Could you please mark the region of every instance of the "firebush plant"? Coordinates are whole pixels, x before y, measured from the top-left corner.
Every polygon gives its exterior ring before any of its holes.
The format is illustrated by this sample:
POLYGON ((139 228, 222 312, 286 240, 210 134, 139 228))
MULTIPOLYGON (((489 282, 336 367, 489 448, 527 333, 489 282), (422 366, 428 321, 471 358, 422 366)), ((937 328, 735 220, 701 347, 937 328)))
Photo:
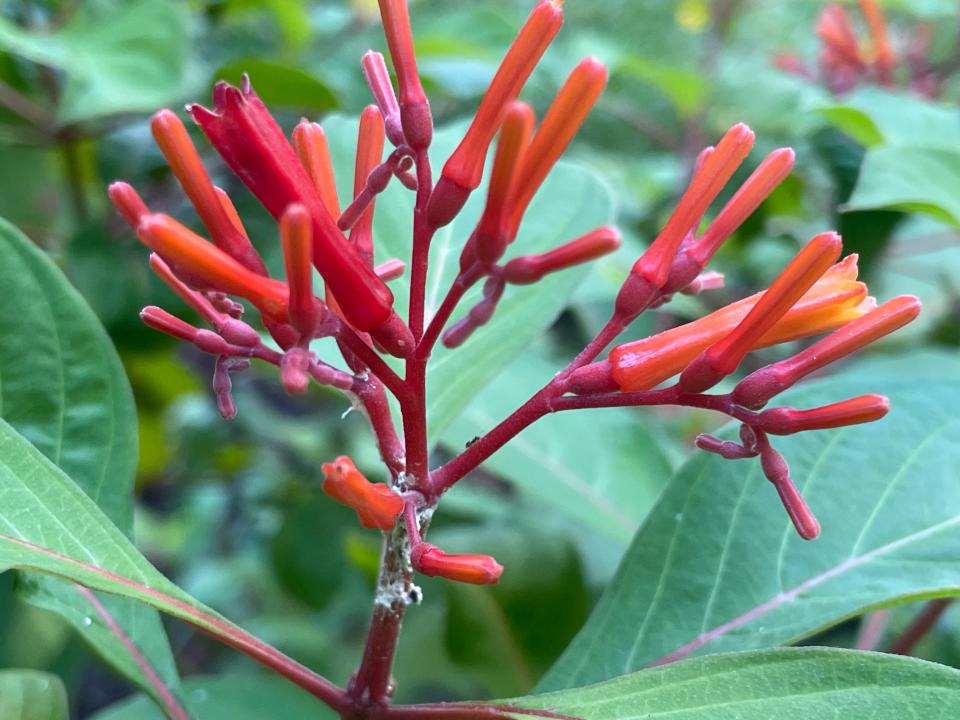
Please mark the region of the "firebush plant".
MULTIPOLYGON (((322 491, 355 512, 359 526, 382 534, 383 544, 363 655, 355 672, 340 685, 319 675, 202 606, 148 565, 128 541, 129 518, 109 517, 109 499, 78 489, 41 451, 62 468, 70 463, 5 426, 2 438, 4 505, 0 562, 57 577, 33 588, 50 603, 78 604, 100 619, 98 642, 126 658, 117 668, 144 687, 168 718, 218 717, 216 707, 202 707, 170 686, 171 669, 154 667, 155 653, 137 645, 137 627, 157 620, 134 600, 183 619, 290 680, 342 718, 505 718, 523 715, 590 718, 819 716, 827 711, 874 717, 948 717, 960 707, 960 680, 954 670, 892 656, 813 648, 689 658, 745 630, 771 636, 727 649, 758 649, 795 641, 868 607, 957 585, 947 571, 907 591, 847 587, 853 599, 799 620, 775 614, 843 574, 883 560, 909 562, 895 553, 957 524, 954 515, 858 554, 869 521, 846 559, 742 612, 723 605, 719 622, 707 622, 728 598, 714 584, 699 633, 674 643, 682 617, 651 619, 662 590, 687 573, 686 588, 698 588, 697 565, 669 565, 687 552, 675 528, 656 579, 643 541, 670 517, 678 529, 696 504, 669 487, 592 621, 543 682, 543 688, 574 690, 497 702, 395 704, 392 670, 403 617, 422 601, 417 575, 476 585, 492 585, 512 569, 486 553, 454 553, 428 541, 429 525, 448 491, 531 425, 557 413, 604 408, 675 406, 713 411, 733 420, 736 431, 697 436, 699 450, 737 463, 722 472, 741 478, 758 472, 773 488, 741 485, 737 506, 749 501, 757 527, 775 527, 776 495, 797 537, 813 542, 822 532, 817 505, 803 498, 822 460, 814 445, 801 461, 801 488, 778 446, 780 437, 823 430, 846 439, 845 427, 881 420, 890 410, 890 400, 867 389, 851 398, 827 388, 818 400, 795 407, 778 398, 798 383, 916 319, 921 302, 907 294, 878 303, 858 278, 857 255, 842 256, 841 237, 830 230, 813 235, 766 289, 688 323, 618 345, 618 339, 642 313, 667 303, 677 294, 698 295, 723 287, 724 276, 708 267, 713 256, 788 175, 795 164, 793 149, 771 151, 721 206, 717 201, 754 146, 754 132, 739 123, 698 154, 688 185, 658 233, 624 277, 609 317, 594 338, 511 412, 452 456, 433 454, 426 379, 437 342, 449 349, 448 361, 468 368, 485 325, 495 323, 501 302, 556 273, 586 272, 585 264, 621 248, 617 228, 604 224, 575 237, 556 237, 544 252, 524 253, 526 211, 606 86, 608 70, 592 56, 577 62, 540 120, 519 93, 563 23, 562 0, 539 0, 510 46, 461 140, 433 177, 431 108, 420 81, 406 0, 379 0, 397 91, 382 54, 365 53, 360 66, 375 101, 360 114, 351 200, 342 207, 326 131, 305 119, 287 137, 245 76, 238 87, 222 81, 214 87, 212 108, 190 104, 186 113, 277 223, 286 279, 271 277, 229 196, 213 184, 179 114, 166 108, 153 115, 152 135, 206 230, 206 238, 167 215, 152 211, 132 186, 119 180, 108 187, 111 202, 151 253, 149 267, 197 316, 186 320, 154 305, 141 310, 142 322, 215 357, 212 384, 219 412, 227 420, 238 414, 232 381, 255 361, 275 365, 286 393, 303 394, 314 383, 341 391, 370 424, 388 482, 371 482, 345 454, 322 465, 322 491), (474 192, 485 192, 482 211, 459 249, 457 270, 434 304, 427 302, 432 240, 462 214, 474 192), (384 257, 374 241, 377 199, 393 183, 405 188, 414 209, 408 256, 384 257), (741 376, 735 375, 751 351, 818 336, 802 349, 741 376), (404 277, 410 290, 405 313, 398 312, 390 282, 404 277), (638 621, 629 596, 652 590, 655 595, 638 621), (602 684, 578 687, 647 666, 652 668, 602 684), (752 624, 771 612, 768 629, 752 624), (122 597, 102 600, 94 589, 122 597), (491 154, 485 191, 479 190, 491 154)), ((55 274, 33 249, 12 243, 7 255, 42 286, 55 274)), ((716 522, 726 501, 718 487, 701 522, 716 522)), ((789 536, 783 533, 777 572, 790 574, 782 563, 789 536)), ((743 545, 723 546, 720 565, 743 545)), ((865 470, 852 460, 845 471, 853 478, 865 470)))

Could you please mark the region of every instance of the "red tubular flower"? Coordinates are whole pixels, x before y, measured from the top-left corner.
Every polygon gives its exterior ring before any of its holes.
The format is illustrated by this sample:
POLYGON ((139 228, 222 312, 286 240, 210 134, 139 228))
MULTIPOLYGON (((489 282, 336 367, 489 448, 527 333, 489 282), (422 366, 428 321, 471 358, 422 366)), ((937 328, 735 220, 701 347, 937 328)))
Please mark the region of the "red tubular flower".
POLYGON ((770 153, 742 185, 715 218, 706 231, 685 253, 691 256, 702 269, 710 260, 719 247, 760 205, 789 174, 794 166, 795 154, 791 148, 781 148, 770 153))
POLYGON ((730 129, 703 162, 702 166, 694 175, 688 188, 679 201, 673 213, 653 243, 634 264, 630 274, 638 276, 655 288, 662 288, 666 282, 681 242, 694 230, 707 209, 742 162, 753 146, 754 134, 747 125, 739 124, 730 129))
POLYGON ((297 203, 307 208, 313 223, 313 256, 315 265, 338 300, 346 318, 354 327, 371 333, 388 352, 404 358, 412 352, 414 343, 410 332, 392 309, 393 295, 386 286, 361 259, 339 229, 314 188, 309 177, 276 122, 254 92, 246 78, 242 89, 219 82, 214 91, 215 113, 195 104, 189 111, 227 163, 278 221, 288 206, 297 203))
POLYGON ((411 561, 415 569, 426 576, 438 576, 464 583, 475 584, 496 584, 504 568, 493 557, 475 554, 449 554, 430 544, 423 542, 413 548, 411 555, 411 561))
POLYGON ((378 0, 386 38, 390 54, 397 76, 399 88, 399 101, 401 121, 406 143, 415 151, 425 150, 429 145, 432 138, 432 119, 428 101, 422 87, 417 67, 407 4, 407 0, 378 0))
POLYGON ((614 251, 620 247, 622 237, 615 227, 603 226, 561 246, 542 254, 521 256, 511 260, 504 266, 503 275, 506 282, 513 284, 531 284, 537 282, 547 274, 590 261, 614 251))
POLYGON ((554 165, 582 124, 607 83, 607 69, 600 61, 590 56, 576 66, 554 99, 523 157, 512 184, 507 205, 506 234, 510 243, 516 236, 524 214, 531 200, 554 165))
POLYGON ((385 282, 401 277, 405 268, 405 262, 399 259, 394 258, 377 265, 374 269, 375 273, 385 282))
POLYGON ((915 296, 906 295, 894 298, 862 316, 844 325, 839 329, 794 356, 759 369, 739 382, 732 394, 734 402, 746 407, 754 408, 761 407, 773 397, 782 392, 813 372, 872 343, 911 322, 920 313, 921 303, 915 296))
POLYGON ((862 59, 856 34, 846 10, 841 5, 829 5, 822 10, 816 25, 816 32, 824 44, 837 59, 849 65, 856 67, 862 66, 862 59))
POLYGON ((268 274, 262 260, 245 234, 239 231, 229 216, 215 190, 185 127, 177 115, 168 109, 160 111, 153 116, 151 123, 152 132, 157 144, 211 236, 215 244, 250 270, 262 275, 268 274))
MULTIPOLYGON (((641 391, 650 389, 681 371, 703 351, 728 335, 763 297, 763 293, 757 293, 691 322, 643 339, 616 346, 609 355, 609 375, 622 391, 641 391)), ((856 255, 851 255, 829 269, 805 295, 754 345, 755 349, 814 335, 837 328, 873 309, 873 301, 867 295, 867 287, 857 280, 856 255)), ((597 363, 583 368, 584 373, 589 367, 595 383, 604 376, 597 363)))
POLYGON ((400 117, 400 110, 393 86, 382 54, 371 50, 364 54, 361 61, 361 65, 364 76, 384 120, 386 136, 394 146, 399 146, 405 143, 400 117))
POLYGON ((294 150, 300 162, 308 174, 325 207, 332 218, 339 217, 340 209, 329 146, 325 133, 320 125, 304 119, 295 128, 292 136, 294 150))
POLYGON ((807 410, 799 410, 792 408, 775 408, 763 411, 759 414, 757 426, 765 432, 777 435, 786 435, 804 431, 828 429, 876 421, 885 416, 889 410, 890 402, 885 396, 874 394, 868 394, 807 410))
POLYGON ((681 389, 687 392, 701 392, 711 387, 735 370, 743 358, 752 348, 797 302, 817 281, 839 256, 842 246, 840 236, 833 232, 826 232, 814 237, 794 258, 746 316, 731 333, 698 356, 681 374, 679 381, 681 389))
POLYGON ((322 468, 325 478, 322 484, 323 491, 334 499, 356 511, 362 526, 368 528, 377 528, 385 532, 391 530, 403 509, 403 500, 385 485, 371 482, 359 471, 348 456, 339 456, 331 463, 323 464, 322 468))
POLYGON ((254 273, 229 255, 168 216, 150 213, 142 218, 137 230, 140 239, 190 282, 195 281, 205 289, 216 290, 245 298, 255 305, 261 313, 278 322, 286 322, 288 289, 284 283, 254 273))
POLYGON ((487 152, 492 139, 503 122, 508 109, 517 96, 563 23, 562 0, 540 0, 534 7, 502 61, 492 80, 464 137, 445 164, 428 206, 428 218, 435 227, 444 226, 452 220, 464 205, 470 193, 478 187, 481 181, 487 152))
MULTIPOLYGON (((483 263, 494 263, 501 257, 509 241, 504 231, 504 218, 507 212, 510 190, 533 131, 535 119, 533 109, 524 102, 514 102, 507 110, 498 141, 490 179, 485 207, 472 242, 464 252, 464 257, 474 256, 483 263)), ((462 260, 461 265, 470 264, 462 260)))
POLYGON ((772 483, 777 491, 781 501, 799 535, 805 540, 813 540, 820 534, 820 524, 795 486, 790 476, 789 467, 781 454, 771 447, 765 436, 759 434, 759 448, 761 456, 761 466, 766 478, 772 483))
MULTIPOLYGON (((385 128, 384 119, 376 105, 372 105, 365 108, 360 117, 355 163, 354 186, 354 199, 366 188, 368 178, 373 170, 379 166, 382 160, 385 138, 385 128)), ((375 200, 375 194, 357 221, 353 224, 350 236, 350 240, 363 260, 372 266, 374 258, 372 239, 372 228, 375 200)))
POLYGON ((108 196, 111 202, 120 214, 135 231, 142 218, 151 212, 134 188, 127 183, 118 181, 110 184, 108 188, 108 196))
POLYGON ((302 340, 308 340, 312 338, 316 330, 318 319, 313 289, 312 246, 312 227, 309 215, 303 205, 291 205, 281 218, 280 227, 281 242, 284 255, 287 281, 289 292, 289 323, 299 331, 302 340))
POLYGON ((889 42, 884 15, 882 10, 875 0, 860 0, 860 7, 866 19, 873 44, 873 63, 876 69, 881 83, 888 84, 892 82, 892 71, 896 61, 895 57, 889 42))

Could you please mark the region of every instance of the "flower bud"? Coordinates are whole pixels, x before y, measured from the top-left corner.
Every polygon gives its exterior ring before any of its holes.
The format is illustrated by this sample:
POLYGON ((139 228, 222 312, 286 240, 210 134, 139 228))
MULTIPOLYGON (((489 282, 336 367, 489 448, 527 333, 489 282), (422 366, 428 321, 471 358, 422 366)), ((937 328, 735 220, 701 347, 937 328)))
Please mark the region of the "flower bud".
POLYGON ((621 246, 621 236, 615 227, 603 226, 552 250, 538 255, 526 255, 512 259, 504 266, 503 277, 507 283, 524 285, 537 282, 547 274, 585 263, 615 251, 621 246))
POLYGON ((312 245, 312 227, 309 215, 303 205, 295 204, 288 207, 281 219, 280 232, 289 292, 288 309, 289 323, 298 330, 302 341, 312 339, 316 331, 319 320, 316 303, 313 292, 312 245))
POLYGON ((811 430, 828 429, 876 421, 885 416, 889 410, 889 401, 885 396, 874 394, 866 394, 835 403, 807 410, 798 410, 791 408, 775 408, 762 411, 759 415, 757 423, 758 427, 769 434, 784 435, 811 430))
POLYGON ((399 87, 399 102, 401 122, 406 143, 415 151, 425 150, 429 146, 432 136, 432 119, 427 99, 422 87, 417 67, 409 16, 407 0, 378 0, 383 23, 385 36, 396 73, 399 87))
POLYGON ((413 548, 411 554, 411 561, 415 569, 426 576, 438 576, 460 582, 472 584, 496 584, 504 568, 493 558, 487 555, 467 554, 449 554, 430 544, 423 542, 413 548))
POLYGON ((286 351, 281 359, 280 368, 281 381, 288 393, 293 394, 298 394, 306 392, 310 379, 309 370, 314 358, 312 353, 304 347, 296 346, 286 351))
POLYGON ((144 216, 149 215, 150 211, 134 188, 127 183, 118 181, 111 184, 108 188, 108 195, 112 203, 129 225, 135 230, 144 216))
POLYGON ((335 218, 340 215, 340 209, 329 146, 325 132, 319 124, 303 119, 295 128, 292 136, 294 151, 331 217, 335 218))
POLYGON ((386 136, 394 146, 402 146, 405 142, 400 117, 400 109, 384 58, 382 54, 371 50, 364 54, 361 60, 361 67, 366 81, 384 120, 386 136))
POLYGON ((786 511, 799 535, 805 540, 815 539, 820 534, 820 524, 795 486, 790 476, 789 468, 783 456, 764 441, 761 453, 761 466, 766 477, 774 486, 786 511))
POLYGON ((340 456, 332 463, 325 463, 322 467, 325 478, 322 485, 323 491, 339 502, 355 510, 362 525, 367 528, 378 528, 384 531, 391 530, 403 509, 403 499, 385 485, 371 482, 364 477, 348 456, 340 456))

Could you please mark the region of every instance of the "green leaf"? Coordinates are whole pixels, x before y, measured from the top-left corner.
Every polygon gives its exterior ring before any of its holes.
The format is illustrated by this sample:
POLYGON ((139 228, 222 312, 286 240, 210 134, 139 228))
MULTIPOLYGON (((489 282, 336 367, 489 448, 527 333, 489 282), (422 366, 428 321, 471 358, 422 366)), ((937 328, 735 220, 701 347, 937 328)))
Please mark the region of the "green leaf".
POLYGON ((773 718, 870 718, 874 720, 900 720, 909 716, 929 720, 953 718, 960 712, 960 672, 950 668, 905 657, 822 648, 794 648, 699 658, 626 676, 605 683, 511 701, 525 707, 551 710, 586 720, 613 720, 669 718, 673 720, 769 720, 773 718))
MULTIPOLYGON (((496 472, 512 483, 536 506, 556 511, 625 548, 673 470, 656 434, 642 416, 629 410, 615 409, 577 413, 559 413, 540 420, 484 462, 484 469, 496 472)), ((484 434, 510 413, 521 401, 535 392, 560 369, 560 364, 535 356, 525 356, 513 364, 492 383, 488 390, 476 397, 445 434, 444 441, 452 450, 459 450, 474 437, 484 434)))
POLYGON ((31 670, 0 670, 0 719, 5 720, 67 720, 69 716, 66 690, 60 678, 53 674, 31 670))
POLYGON ((824 106, 819 110, 832 124, 866 147, 881 145, 900 147, 921 147, 951 149, 960 145, 960 121, 954 107, 945 104, 924 100, 912 94, 891 92, 875 88, 863 88, 844 98, 842 102, 824 106))
POLYGON ((266 664, 287 666, 307 684, 318 681, 312 673, 195 600, 167 579, 142 556, 128 539, 65 474, 4 422, 0 420, 0 570, 13 568, 49 574, 98 590, 139 601, 187 622, 266 664))
POLYGON ((867 150, 856 186, 844 209, 848 211, 884 208, 925 214, 955 226, 960 224, 960 151, 938 148, 880 146, 867 150))
POLYGON ((66 124, 124 112, 151 111, 178 98, 184 87, 189 43, 187 13, 184 4, 165 0, 135 0, 121 3, 83 3, 62 28, 50 34, 29 32, 5 20, 0 20, 0 47, 33 61, 54 67, 66 73, 66 81, 58 109, 58 120, 66 124))
MULTIPOLYGON (((556 319, 577 285, 589 274, 581 267, 554 274, 533 286, 508 287, 491 322, 478 330, 463 346, 451 352, 438 343, 428 369, 428 412, 431 437, 438 437, 469 401, 556 319)), ((551 174, 531 204, 514 247, 507 255, 543 252, 611 220, 612 204, 608 189, 593 172, 562 162, 551 174)), ((431 264, 427 282, 427 319, 435 312, 459 269, 459 254, 483 209, 486 183, 473 193, 460 217, 435 235, 431 248, 431 264)), ((394 181, 375 203, 374 240, 378 263, 390 258, 410 259, 413 195, 394 181)), ((324 121, 332 155, 342 207, 347 204, 352 184, 357 121, 335 116, 324 121)), ((462 125, 438 130, 430 150, 437 174, 465 132, 462 125)), ((404 275, 391 283, 397 313, 406 318, 410 276, 408 267, 404 275)), ((461 318, 482 296, 479 284, 466 295, 452 321, 461 318)))
MULTIPOLYGON (((89 307, 48 258, 14 227, 0 220, 0 285, 6 290, 0 304, 0 335, 7 340, 0 348, 0 415, 69 476, 124 534, 132 535, 133 484, 137 458, 136 414, 130 389, 119 359, 107 335, 89 307)), ((18 589, 29 602, 59 613, 69 620, 105 659, 144 688, 150 685, 120 639, 110 631, 91 605, 75 588, 48 577, 22 582, 18 589)), ((176 687, 178 677, 170 648, 158 615, 148 608, 118 598, 106 598, 104 605, 169 686, 176 687)), ((18 512, 15 505, 5 511, 18 512)))
POLYGON ((650 84, 665 94, 674 106, 678 115, 682 118, 689 118, 700 108, 707 94, 708 84, 702 74, 694 70, 666 65, 662 60, 651 60, 632 53, 622 58, 620 64, 616 67, 616 71, 628 77, 634 78, 650 84))
MULTIPOLYGON (((249 677, 230 676, 226 677, 194 677, 183 682, 188 699, 192 720, 263 720, 267 718, 294 718, 298 720, 331 719, 337 716, 308 693, 282 678, 253 676, 249 677)), ((138 697, 117 704, 95 715, 91 720, 164 720, 164 714, 144 697, 138 697)))
POLYGON ((775 444, 787 457, 796 483, 822 524, 822 536, 809 544, 797 536, 755 460, 734 462, 701 452, 678 471, 633 543, 592 617, 542 684, 549 689, 577 686, 637 670, 666 657, 769 647, 802 639, 870 608, 921 597, 960 594, 960 499, 954 470, 960 462, 960 425, 954 409, 960 401, 960 382, 914 381, 902 374, 838 377, 789 394, 782 404, 806 408, 864 392, 882 392, 891 398, 892 412, 883 422, 775 439, 775 444))
POLYGON ((256 92, 266 105, 273 107, 291 107, 301 110, 320 112, 331 110, 338 105, 337 99, 328 85, 309 73, 297 68, 266 60, 255 58, 246 58, 241 60, 234 61, 218 69, 214 74, 214 80, 224 80, 239 85, 244 73, 248 74, 256 92))

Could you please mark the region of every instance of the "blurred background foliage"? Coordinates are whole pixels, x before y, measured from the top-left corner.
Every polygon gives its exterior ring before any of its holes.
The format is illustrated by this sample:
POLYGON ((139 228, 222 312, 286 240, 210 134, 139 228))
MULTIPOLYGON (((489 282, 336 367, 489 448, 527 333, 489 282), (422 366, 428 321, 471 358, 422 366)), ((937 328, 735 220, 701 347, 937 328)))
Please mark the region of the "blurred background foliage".
MULTIPOLYGON (((338 395, 318 390, 298 399, 283 395, 271 372, 252 372, 237 380, 239 418, 221 421, 209 390, 211 360, 140 326, 136 313, 147 303, 182 310, 147 270, 146 253, 106 203, 105 185, 120 177, 139 188, 151 206, 197 224, 149 134, 148 117, 156 108, 206 100, 213 82, 247 73, 288 130, 300 116, 355 115, 370 100, 358 66, 362 51, 384 47, 374 0, 0 0, 0 212, 53 257, 94 308, 119 349, 136 395, 140 438, 137 540, 150 559, 194 596, 337 681, 344 681, 359 656, 378 556, 379 540, 318 491, 321 462, 348 453, 375 478, 380 473, 369 433, 338 395)), ((611 67, 610 86, 567 156, 606 178, 627 241, 622 251, 598 265, 548 335, 508 368, 443 435, 446 448, 463 446, 531 392, 602 323, 628 265, 661 224, 690 171, 694 155, 736 121, 757 131, 757 146, 740 179, 772 148, 790 144, 798 153, 797 169, 716 258, 728 286, 706 296, 678 299, 630 329, 638 336, 690 318, 764 285, 812 232, 839 228, 877 296, 916 292, 927 306, 921 320, 878 351, 914 349, 935 361, 956 359, 960 265, 960 146, 957 5, 949 0, 898 0, 885 3, 895 44, 901 48, 920 21, 934 29, 930 57, 944 82, 937 101, 866 86, 836 98, 816 82, 777 70, 772 58, 785 50, 815 65, 818 1, 702 0, 566 0, 566 25, 523 95, 541 112, 578 57, 593 53, 611 67)), ((579 629, 639 524, 698 433, 716 421, 705 413, 625 410, 550 419, 531 429, 451 494, 431 533, 439 545, 492 553, 508 568, 499 587, 479 588, 426 580, 424 605, 408 615, 396 673, 399 700, 507 696, 529 690, 579 629)), ((411 7, 420 62, 438 124, 469 117, 532 0, 412 0, 411 7)), ((74 716, 86 717, 132 691, 97 661, 61 618, 17 600, 11 573, 0 575, 0 667, 51 669, 67 680, 74 716)), ((170 622, 169 633, 183 675, 253 670, 248 661, 181 624, 170 622)), ((279 266, 275 225, 198 138, 216 184, 228 187, 269 265, 279 266)), ((921 656, 960 666, 960 613, 953 612, 920 647, 921 656)), ((855 642, 856 621, 831 632, 828 642, 849 646, 855 642)), ((909 607, 894 611, 890 628, 905 626, 915 611, 909 607)), ((758 366, 783 348, 751 359, 758 366)))

